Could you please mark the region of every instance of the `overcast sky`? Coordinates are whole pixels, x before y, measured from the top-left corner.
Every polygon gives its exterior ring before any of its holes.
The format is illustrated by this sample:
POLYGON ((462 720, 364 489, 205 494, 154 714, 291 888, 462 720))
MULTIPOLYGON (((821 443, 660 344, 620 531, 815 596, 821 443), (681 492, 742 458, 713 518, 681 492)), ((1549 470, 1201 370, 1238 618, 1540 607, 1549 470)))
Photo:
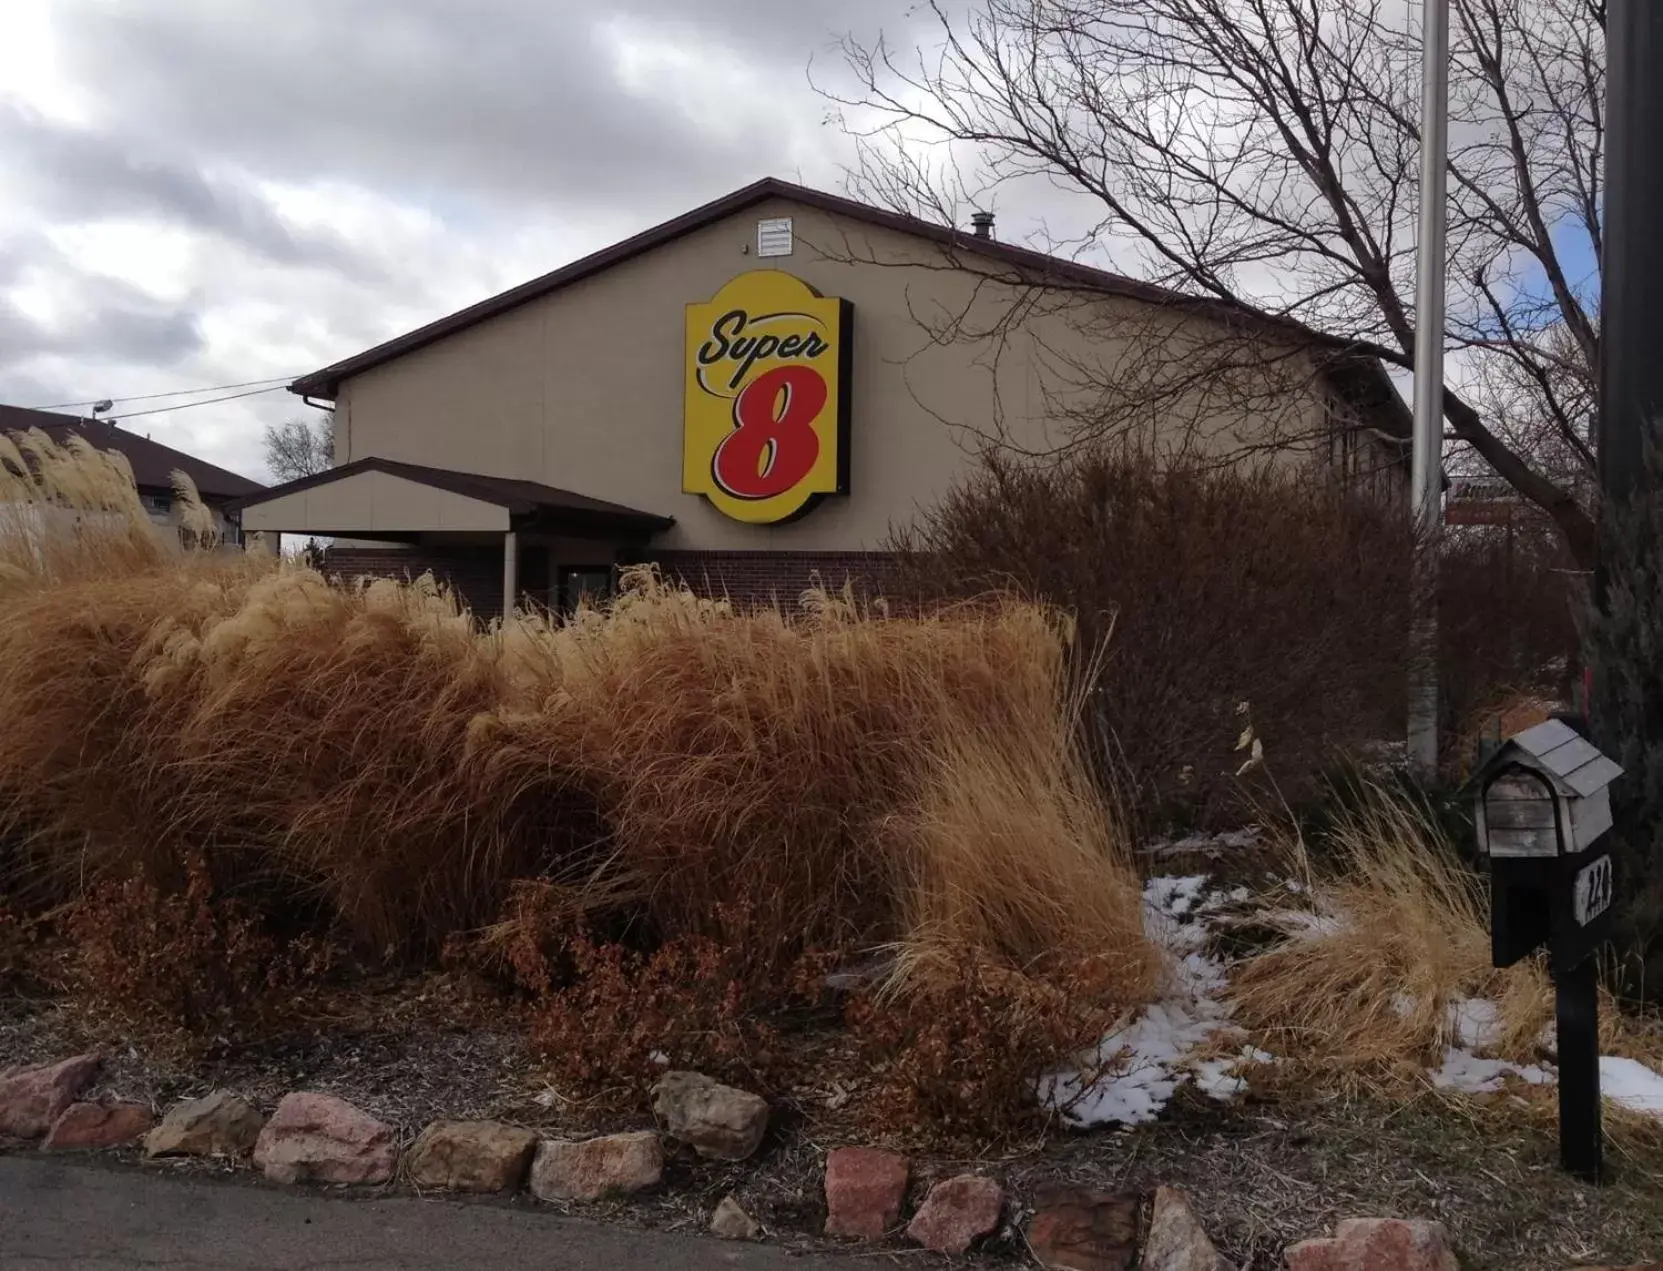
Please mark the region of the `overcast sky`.
MULTIPOLYGON (((906 34, 910 0, 842 0, 836 5, 745 0, 175 0, 0 0, 0 402, 31 407, 300 375, 545 271, 767 174, 838 190, 851 153, 808 81, 808 67, 835 68, 839 32, 906 34)), ((262 479, 261 425, 306 412, 296 397, 280 392, 130 419, 125 426, 262 479)), ((145 410, 155 402, 127 401, 116 412, 145 410)))

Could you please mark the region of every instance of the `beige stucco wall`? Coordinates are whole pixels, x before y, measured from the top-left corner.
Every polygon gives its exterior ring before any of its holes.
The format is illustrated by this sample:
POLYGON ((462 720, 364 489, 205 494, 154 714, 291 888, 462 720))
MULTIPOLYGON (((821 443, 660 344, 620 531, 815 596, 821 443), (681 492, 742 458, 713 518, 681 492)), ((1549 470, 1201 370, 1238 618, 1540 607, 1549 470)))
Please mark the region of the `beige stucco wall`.
POLYGON ((504 531, 509 528, 508 512, 497 505, 423 485, 388 473, 367 471, 248 506, 242 516, 245 531, 327 534, 437 530, 449 532, 504 531))
MULTIPOLYGON (((338 464, 370 456, 536 481, 676 518, 677 525, 655 541, 669 549, 857 550, 874 548, 968 471, 976 448, 994 436, 1028 451, 1044 451, 1064 439, 1063 414, 1092 407, 1092 392, 1072 386, 1082 371, 1118 358, 1141 357, 1150 324, 1176 321, 1142 303, 1102 299, 1084 323, 1076 299, 1059 298, 1005 338, 933 343, 928 327, 965 316, 967 330, 983 329, 1008 310, 1011 292, 946 263, 933 245, 781 200, 755 207, 343 383, 336 411, 338 464), (854 304, 850 493, 826 499, 799 521, 777 526, 750 526, 726 518, 698 496, 681 493, 684 305, 708 299, 734 275, 758 267, 777 267, 854 304), (792 256, 759 260, 754 255, 756 221, 768 216, 792 216, 797 240, 792 256)), ((1239 444, 1240 418, 1218 418, 1213 403, 1196 402, 1192 421, 1179 410, 1164 416, 1149 441, 1176 445, 1182 438, 1213 451, 1239 444)), ((1278 402, 1280 428, 1310 430, 1321 420, 1322 402, 1314 392, 1278 402)))

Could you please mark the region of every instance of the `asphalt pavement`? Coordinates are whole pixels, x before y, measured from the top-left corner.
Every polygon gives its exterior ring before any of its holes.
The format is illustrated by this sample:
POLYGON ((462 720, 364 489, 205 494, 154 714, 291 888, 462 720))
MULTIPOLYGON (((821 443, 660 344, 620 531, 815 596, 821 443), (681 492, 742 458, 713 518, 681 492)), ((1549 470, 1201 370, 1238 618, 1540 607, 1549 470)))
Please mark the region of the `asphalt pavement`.
POLYGON ((103 1167, 61 1157, 0 1156, 0 1267, 7 1271, 123 1271, 180 1268, 219 1271, 389 1271, 487 1268, 491 1271, 604 1271, 657 1267, 703 1271, 840 1271, 889 1263, 888 1257, 846 1259, 765 1245, 738 1245, 699 1235, 655 1232, 568 1217, 524 1203, 512 1205, 397 1196, 358 1199, 321 1192, 152 1173, 137 1167, 103 1167))

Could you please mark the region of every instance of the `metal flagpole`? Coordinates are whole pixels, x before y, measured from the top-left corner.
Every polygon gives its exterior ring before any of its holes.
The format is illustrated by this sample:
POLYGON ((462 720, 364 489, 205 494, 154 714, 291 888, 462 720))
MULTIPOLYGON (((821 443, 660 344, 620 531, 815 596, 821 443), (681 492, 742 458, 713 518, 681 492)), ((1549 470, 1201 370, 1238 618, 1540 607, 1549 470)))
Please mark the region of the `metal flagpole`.
POLYGON ((1436 609, 1437 543, 1442 521, 1443 348, 1445 303, 1449 34, 1448 0, 1422 0, 1423 43, 1419 222, 1416 264, 1416 333, 1413 407, 1412 513, 1419 540, 1413 582, 1407 756, 1412 772, 1424 779, 1435 776, 1438 750, 1437 614, 1436 609))

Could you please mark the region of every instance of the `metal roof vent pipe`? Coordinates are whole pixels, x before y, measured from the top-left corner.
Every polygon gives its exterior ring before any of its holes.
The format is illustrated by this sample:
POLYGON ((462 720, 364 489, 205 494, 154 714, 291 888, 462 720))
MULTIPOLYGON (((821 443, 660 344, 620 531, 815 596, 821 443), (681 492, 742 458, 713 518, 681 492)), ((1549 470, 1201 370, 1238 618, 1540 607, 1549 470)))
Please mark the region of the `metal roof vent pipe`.
POLYGON ((981 239, 992 239, 995 217, 992 212, 984 211, 979 211, 972 214, 971 221, 974 236, 981 239))

